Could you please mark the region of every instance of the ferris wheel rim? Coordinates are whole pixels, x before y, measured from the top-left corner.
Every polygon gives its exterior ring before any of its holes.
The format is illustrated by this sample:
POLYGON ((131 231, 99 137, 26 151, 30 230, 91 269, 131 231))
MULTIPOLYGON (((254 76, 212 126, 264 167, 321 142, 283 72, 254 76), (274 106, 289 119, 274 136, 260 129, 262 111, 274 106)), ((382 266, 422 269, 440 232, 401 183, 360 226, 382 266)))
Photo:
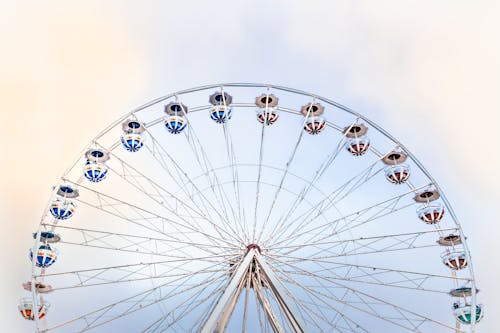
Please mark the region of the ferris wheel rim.
MULTIPOLYGON (((182 90, 159 97, 144 104, 125 114, 106 127, 94 137, 84 150, 85 151, 118 124, 130 117, 135 117, 136 113, 156 104, 160 103, 170 98, 180 96, 194 92, 218 88, 236 87, 263 88, 272 89, 310 97, 348 113, 363 121, 400 147, 417 166, 428 178, 433 187, 438 191, 446 208, 457 228, 456 229, 464 242, 462 243, 468 264, 467 270, 471 277, 469 281, 472 287, 471 292, 472 308, 476 308, 476 282, 470 252, 463 229, 445 193, 438 183, 424 166, 406 146, 379 125, 361 114, 335 101, 310 93, 292 88, 270 84, 246 83, 220 83, 216 84, 206 85, 182 90)), ((53 196, 64 182, 67 174, 76 164, 80 159, 81 153, 76 160, 63 174, 58 183, 54 188, 53 196)), ((35 320, 38 328, 39 323, 39 319, 37 315, 37 303, 40 295, 35 288, 32 288, 32 295, 35 311, 35 320)), ((37 230, 38 234, 42 230, 44 217, 48 214, 48 205, 47 205, 40 222, 37 230)), ((32 262, 32 284, 35 284, 37 275, 35 274, 36 268, 35 261, 32 262)), ((33 252, 40 246, 40 239, 37 238, 33 247, 33 252)), ((474 332, 475 321, 475 317, 472 315, 472 328, 474 332)))

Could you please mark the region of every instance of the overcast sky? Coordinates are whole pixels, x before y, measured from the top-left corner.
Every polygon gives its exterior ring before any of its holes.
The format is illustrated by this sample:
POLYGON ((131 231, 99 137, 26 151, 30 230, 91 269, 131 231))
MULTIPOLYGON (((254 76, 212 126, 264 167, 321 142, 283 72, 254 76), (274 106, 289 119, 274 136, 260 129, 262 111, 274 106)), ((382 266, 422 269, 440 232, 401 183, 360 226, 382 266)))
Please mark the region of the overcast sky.
POLYGON ((87 1, 2 2, 0 10, 0 38, 2 45, 0 68, 0 110, 3 127, 0 215, 4 236, 4 269, 0 279, 5 291, 0 304, 4 327, 10 332, 23 332, 26 328, 16 312, 17 298, 24 293, 19 285, 30 276, 27 249, 31 246, 30 235, 37 223, 48 198, 51 186, 93 136, 108 124, 137 105, 169 92, 208 83, 225 82, 269 82, 313 92, 349 106, 377 122, 403 142, 427 167, 445 190, 468 236, 482 302, 486 304, 486 317, 478 332, 495 332, 495 314, 500 314, 498 275, 500 271, 498 262, 500 226, 498 217, 500 157, 498 152, 500 65, 499 23, 500 6, 498 1, 430 0, 408 1, 197 1, 87 1))

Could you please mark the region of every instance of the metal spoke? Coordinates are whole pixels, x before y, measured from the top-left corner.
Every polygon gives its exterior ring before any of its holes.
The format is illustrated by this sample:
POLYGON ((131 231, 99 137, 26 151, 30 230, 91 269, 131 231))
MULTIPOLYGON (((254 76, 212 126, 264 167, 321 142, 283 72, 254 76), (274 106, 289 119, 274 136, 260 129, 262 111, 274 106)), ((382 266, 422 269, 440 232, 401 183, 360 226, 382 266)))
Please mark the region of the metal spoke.
MULTIPOLYGON (((141 332, 157 332, 161 330, 160 332, 164 332, 171 328, 175 324, 184 318, 192 311, 196 308, 201 308, 202 304, 212 299, 212 302, 207 304, 204 309, 206 311, 201 311, 202 314, 207 312, 213 305, 216 299, 215 295, 220 294, 224 287, 224 282, 222 279, 217 286, 214 292, 203 298, 195 302, 194 300, 199 297, 202 293, 195 294, 178 306, 167 315, 163 316, 145 329, 141 332), (175 311, 180 312, 178 311, 183 308, 184 308, 181 313, 175 316, 175 311), (164 323, 170 319, 170 320, 166 325, 164 323)), ((203 321, 204 315, 201 315, 193 324, 190 331, 194 331, 194 328, 200 325, 203 321)))
MULTIPOLYGON (((326 171, 333 163, 342 150, 345 144, 345 141, 347 130, 341 137, 339 141, 332 152, 325 158, 319 167, 315 172, 313 178, 309 181, 307 183, 301 191, 300 194, 287 210, 280 218, 273 228, 270 234, 273 235, 277 231, 281 231, 285 224, 291 216, 301 204, 311 189, 315 187, 314 185, 323 175, 326 171)), ((359 119, 355 119, 353 123, 348 127, 350 129, 359 119)), ((261 229, 264 230, 265 226, 261 229)))
POLYGON ((316 248, 316 252, 311 251, 307 258, 311 259, 318 258, 327 258, 366 254, 373 253, 381 253, 390 251, 394 251, 412 249, 424 247, 437 246, 435 239, 430 242, 423 238, 428 235, 432 235, 436 233, 450 231, 456 231, 456 228, 449 228, 447 229, 440 229, 400 234, 394 234, 364 237, 319 243, 299 244, 289 247, 284 247, 281 249, 289 249, 289 251, 282 253, 279 251, 274 255, 285 257, 289 254, 308 247, 312 250, 316 248), (327 245, 327 247, 319 247, 322 245, 327 245), (321 254, 321 257, 317 256, 321 254))
MULTIPOLYGON (((232 243, 225 239, 219 238, 201 230, 200 228, 194 227, 190 224, 173 220, 169 217, 162 216, 127 202, 121 200, 101 192, 99 192, 79 184, 79 189, 84 190, 95 197, 94 202, 86 201, 80 198, 76 199, 79 202, 119 218, 124 221, 143 227, 149 230, 157 232, 166 237, 176 240, 172 232, 166 232, 165 226, 172 227, 179 234, 183 234, 185 238, 189 239, 188 235, 191 232, 202 235, 214 245, 222 243, 232 246, 232 243), (127 215, 123 212, 126 208, 127 215), (128 214, 134 214, 132 217, 128 214)), ((72 182, 66 179, 66 182, 71 184, 72 182)), ((216 229, 221 229, 217 225, 216 229)))
POLYGON ((203 270, 199 269, 197 271, 199 274, 220 272, 221 259, 228 262, 231 256, 225 255, 215 256, 194 258, 174 259, 113 266, 108 266, 96 268, 75 270, 71 271, 46 274, 37 276, 37 278, 47 278, 61 277, 64 281, 68 281, 72 278, 78 281, 77 283, 69 283, 66 285, 60 285, 53 291, 103 285, 107 285, 145 280, 188 276, 194 273, 181 265, 195 261, 198 264, 197 269, 201 266, 206 266, 203 270))
MULTIPOLYGON (((366 308, 361 307, 350 301, 341 301, 345 305, 366 313, 383 320, 406 329, 410 331, 419 332, 418 327, 425 321, 431 322, 445 328, 456 331, 454 327, 438 321, 384 300, 382 298, 373 296, 365 292, 356 289, 351 286, 341 283, 338 281, 327 276, 322 276, 310 274, 309 272, 293 264, 286 264, 291 267, 306 274, 311 278, 321 282, 329 283, 334 286, 342 288, 350 291, 358 296, 360 301, 366 305, 366 308), (398 322, 386 317, 381 316, 374 306, 382 306, 391 308, 400 316, 399 319, 405 321, 411 325, 409 326, 405 326, 398 322), (414 323, 408 317, 417 318, 418 325, 414 323), (366 302, 365 298, 375 303, 371 304, 366 302)), ((338 301, 340 300, 332 294, 330 295, 325 294, 315 289, 307 288, 317 294, 338 301)), ((327 285, 321 284, 321 287, 324 291, 328 289, 327 285)), ((303 284, 297 282, 295 285, 303 289, 303 284)), ((296 281, 287 274, 286 277, 292 281, 296 281)))
POLYGON ((204 216, 204 214, 195 207, 191 206, 163 187, 117 156, 113 154, 114 160, 118 161, 120 165, 120 169, 114 169, 110 167, 109 169, 118 175, 131 185, 142 192, 147 196, 169 210, 167 211, 180 219, 184 224, 188 224, 192 229, 199 229, 202 227, 198 224, 192 224, 196 220, 189 214, 193 213, 199 218, 204 220, 211 225, 221 238, 224 238, 224 234, 229 239, 241 240, 234 231, 230 233, 215 223, 204 216), (191 218, 192 219, 186 219, 181 215, 176 207, 182 207, 191 218), (169 204, 170 200, 174 201, 175 205, 169 204))
MULTIPOLYGON (((279 185, 274 195, 269 209, 263 224, 262 231, 264 228, 264 226, 268 224, 270 217, 286 178, 288 174, 288 171, 293 161, 304 134, 303 128, 306 123, 307 117, 309 117, 314 100, 313 100, 308 108, 307 114, 302 123, 299 133, 298 137, 294 145, 291 153, 285 165, 285 170, 282 175, 279 185)), ((252 238, 252 242, 260 241, 261 236, 262 238, 262 233, 260 233, 257 240, 255 233, 252 238)))
MULTIPOLYGON (((423 285, 430 284, 439 279, 453 280, 457 279, 452 276, 438 275, 426 273, 389 269, 364 265, 334 263, 330 261, 321 259, 317 260, 312 259, 312 262, 317 262, 329 265, 328 267, 321 265, 317 270, 308 270, 307 274, 303 272, 292 269, 275 269, 279 272, 286 274, 297 274, 305 277, 310 275, 325 276, 329 276, 330 279, 335 280, 397 288, 421 291, 435 293, 448 294, 449 290, 428 289, 423 285), (349 277, 341 276, 339 273, 347 270, 349 277), (334 267, 330 267, 333 263, 334 267)), ((284 266, 288 263, 294 263, 293 261, 279 261, 277 265, 284 266)), ((461 278, 457 280, 464 282, 469 282, 468 278, 461 278)), ((296 263, 300 262, 304 260, 297 260, 296 263)))
MULTIPOLYGON (((210 284, 225 276, 226 272, 217 274, 216 277, 207 278, 204 282, 196 284, 194 287, 190 285, 178 291, 173 291, 162 297, 151 300, 148 297, 155 291, 173 282, 184 282, 178 286, 184 285, 185 287, 190 278, 201 271, 195 272, 191 275, 177 278, 172 281, 155 286, 147 290, 100 308, 100 309, 87 313, 52 327, 50 327, 45 331, 50 331, 67 325, 76 321, 85 320, 85 321, 89 320, 85 327, 78 332, 82 332, 101 326, 110 322, 121 318, 134 312, 139 311, 170 298, 181 294, 187 291, 191 291, 195 287, 202 287, 210 284), (126 304, 131 303, 133 304, 127 308, 119 314, 111 316, 109 319, 106 318, 100 322, 97 321, 100 319, 114 308, 121 304, 126 304)), ((178 287, 173 289, 175 290, 179 288, 178 287)))
POLYGON ((276 232, 263 242, 265 245, 273 242, 279 242, 279 240, 275 241, 275 239, 281 237, 284 231, 290 231, 295 232, 315 219, 324 211, 335 206, 335 204, 341 201, 351 194, 383 170, 383 168, 375 168, 379 161, 379 158, 371 164, 371 165, 361 172, 357 174, 335 189, 325 198, 321 200, 307 211, 297 218, 288 222, 288 228, 283 228, 283 226, 280 234, 276 235, 276 232), (293 228, 290 228, 296 221, 301 222, 293 228), (309 218, 305 220, 300 220, 300 217, 308 216, 309 218), (313 211, 317 211, 314 216, 313 211))
POLYGON ((299 237, 313 235, 307 239, 307 243, 311 243, 320 242, 333 236, 337 236, 343 232, 356 228, 409 207, 415 205, 414 201, 408 204, 397 205, 402 201, 402 199, 425 187, 421 187, 393 197, 361 209, 355 212, 344 215, 334 220, 319 225, 312 228, 303 229, 298 233, 298 229, 288 237, 284 238, 272 244, 270 247, 274 248, 278 245, 289 243, 292 241, 296 241, 299 237), (340 222, 346 222, 343 228, 337 229, 340 222), (364 220, 360 219, 368 215, 364 220), (315 238, 319 235, 319 238, 315 238))
POLYGON ((207 217, 210 217, 212 212, 216 214, 218 218, 223 219, 228 225, 229 223, 226 216, 222 216, 218 211, 222 209, 220 203, 218 210, 212 203, 203 193, 195 183, 178 163, 168 152, 153 135, 151 131, 148 131, 153 142, 152 148, 147 148, 150 153, 161 167, 167 172, 173 180, 190 200, 194 206, 203 207, 204 213, 207 217), (198 195, 200 198, 201 206, 197 204, 194 200, 198 195), (192 189, 197 192, 190 193, 187 189, 188 186, 193 188, 192 189), (173 172, 169 167, 171 163, 176 173, 174 176, 173 172), (179 183, 178 178, 186 180, 182 183, 179 183))
MULTIPOLYGON (((57 225, 58 230, 67 230, 72 232, 71 235, 77 238, 70 242, 65 240, 68 236, 65 233, 65 239, 60 242, 63 243, 78 245, 92 245, 93 242, 113 250, 129 250, 149 254, 165 255, 175 250, 179 251, 192 246, 209 254, 217 255, 213 244, 208 244, 193 242, 171 237, 169 239, 112 232, 90 229, 79 228, 57 225)), ((239 248, 232 246, 217 245, 217 250, 232 251, 238 251, 239 248)), ((46 224, 47 227, 56 227, 54 224, 46 224)), ((187 252, 182 252, 187 256, 187 252)))
POLYGON ((199 166, 202 170, 208 182, 211 186, 214 196, 218 202, 225 217, 222 221, 226 223, 225 224, 244 245, 246 243, 242 236, 234 230, 229 218, 228 207, 234 222, 238 223, 241 228, 241 223, 236 216, 233 205, 231 205, 227 195, 220 183, 219 178, 215 172, 210 176, 209 170, 213 170, 214 168, 206 152, 197 135, 194 127, 187 116, 186 111, 183 109, 182 111, 187 120, 188 125, 187 130, 185 133, 185 137, 189 146, 190 146, 191 150, 194 155, 199 166), (214 189, 216 184, 220 185, 216 187, 218 190, 218 194, 214 189))

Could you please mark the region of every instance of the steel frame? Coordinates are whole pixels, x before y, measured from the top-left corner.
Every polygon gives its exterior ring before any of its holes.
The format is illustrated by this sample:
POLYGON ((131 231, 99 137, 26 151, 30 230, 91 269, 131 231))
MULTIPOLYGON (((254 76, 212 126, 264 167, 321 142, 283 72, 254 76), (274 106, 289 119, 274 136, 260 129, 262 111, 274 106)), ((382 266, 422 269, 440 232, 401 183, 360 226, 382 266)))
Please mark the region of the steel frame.
POLYGON ((223 293, 200 331, 202 333, 220 333, 224 332, 241 292, 247 287, 246 283, 247 279, 251 279, 258 298, 266 314, 268 320, 275 333, 285 333, 284 329, 271 306, 267 297, 263 291, 261 282, 270 289, 278 304, 288 320, 295 333, 307 333, 308 331, 304 320, 299 311, 293 307, 294 303, 290 300, 284 287, 263 258, 257 249, 250 249, 238 265, 237 269, 233 273, 232 277, 224 293, 223 293), (252 269, 253 264, 258 266, 258 274, 256 269, 252 269))
MULTIPOLYGON (((295 89, 268 84, 246 83, 220 83, 183 90, 158 98, 139 107, 126 114, 100 132, 91 142, 95 142, 114 127, 135 113, 172 97, 199 91, 224 87, 247 87, 273 89, 311 97, 351 114, 362 120, 377 130, 404 150, 410 158, 431 181, 439 192, 449 214, 453 220, 463 241, 463 246, 466 256, 471 277, 471 308, 476 309, 476 287, 470 251, 465 240, 466 239, 458 219, 446 196, 439 185, 427 170, 409 150, 399 141, 377 124, 354 111, 334 101, 309 93, 295 89)), ((252 249, 246 255, 235 272, 227 289, 221 297, 206 323, 202 332, 223 332, 215 330, 222 326, 213 326, 214 321, 219 324, 222 315, 227 315, 229 310, 234 309, 234 300, 244 287, 237 283, 249 273, 245 271, 245 265, 247 270, 253 259, 258 263, 264 275, 280 305, 296 332, 306 332, 306 328, 299 314, 290 307, 293 303, 287 298, 287 294, 281 284, 257 250, 252 249), (237 279, 237 274, 240 274, 240 280, 237 279)), ((36 332, 42 332, 46 329, 38 317, 38 304, 40 300, 36 288, 32 288, 36 332)), ((34 286, 40 274, 33 260, 31 281, 34 286)), ((42 215, 37 233, 41 231, 45 219, 48 215, 48 204, 42 215)), ((61 179, 76 165, 80 159, 81 153, 75 161, 67 170, 61 179)), ((40 244, 39 239, 35 239, 32 250, 35 254, 40 244)), ((471 332, 475 332, 475 316, 472 315, 471 332)), ((50 198, 53 198, 58 187, 57 185, 50 198)), ((279 331, 277 325, 274 329, 279 331)), ((263 297, 261 302, 265 301, 263 297)), ((83 151, 87 150, 86 146, 83 151)), ((230 314, 225 320, 229 318, 230 314)))

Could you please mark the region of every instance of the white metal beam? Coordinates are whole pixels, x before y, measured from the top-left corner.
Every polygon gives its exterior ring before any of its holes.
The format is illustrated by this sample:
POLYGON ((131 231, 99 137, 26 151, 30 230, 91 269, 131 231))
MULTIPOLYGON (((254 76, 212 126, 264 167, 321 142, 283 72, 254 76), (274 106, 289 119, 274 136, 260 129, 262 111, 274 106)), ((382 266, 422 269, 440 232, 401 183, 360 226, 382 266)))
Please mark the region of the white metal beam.
POLYGON ((262 280, 258 279, 257 277, 253 276, 253 286, 257 297, 261 305, 272 328, 275 333, 285 333, 285 331, 278 319, 278 318, 273 310, 271 305, 267 297, 262 289, 262 280))
POLYGON ((250 265, 255 255, 255 250, 251 249, 240 263, 236 270, 234 272, 231 280, 225 291, 220 298, 204 325, 200 332, 203 333, 216 333, 223 332, 224 328, 220 332, 219 322, 227 317, 227 313, 231 313, 241 290, 241 286, 250 265))
MULTIPOLYGON (((239 296, 245 287, 245 282, 249 279, 256 281, 261 281, 255 275, 254 270, 249 269, 253 263, 259 266, 259 273, 269 287, 281 308, 282 312, 287 318, 291 327, 295 333, 308 333, 304 320, 298 308, 293 307, 294 303, 287 294, 286 290, 274 273, 262 257, 257 249, 251 248, 246 254, 233 274, 231 279, 225 291, 220 298, 200 331, 202 333, 220 333, 224 332, 229 318, 235 307, 239 296)), ((278 323, 267 299, 261 291, 259 286, 255 286, 257 296, 266 311, 266 314, 274 330, 279 333, 283 331, 282 326, 278 323)))
POLYGON ((287 292, 285 288, 265 261, 259 253, 255 250, 255 257, 257 262, 261 268, 261 271, 264 275, 268 283, 270 288, 277 300, 281 307, 283 312, 286 316, 295 332, 298 333, 308 333, 308 331, 303 318, 300 313, 298 308, 292 306, 295 304, 288 296, 287 292))

